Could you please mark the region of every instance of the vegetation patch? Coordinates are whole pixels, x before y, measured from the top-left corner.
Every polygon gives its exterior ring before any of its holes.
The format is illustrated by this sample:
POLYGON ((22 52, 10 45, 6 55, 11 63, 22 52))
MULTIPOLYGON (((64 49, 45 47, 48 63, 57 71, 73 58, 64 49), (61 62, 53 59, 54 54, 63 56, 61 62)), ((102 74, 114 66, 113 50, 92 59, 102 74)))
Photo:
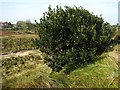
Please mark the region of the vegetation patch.
POLYGON ((57 6, 57 9, 52 9, 49 5, 48 12, 45 12, 43 18, 41 18, 39 24, 36 20, 36 25, 34 25, 29 23, 25 25, 19 25, 21 23, 18 23, 19 28, 15 28, 14 32, 22 34, 18 36, 13 36, 3 37, 2 42, 2 46, 3 54, 7 54, 13 52, 17 54, 17 55, 23 53, 24 55, 18 56, 14 56, 7 58, 2 58, 2 83, 3 89, 10 88, 119 88, 119 82, 120 76, 118 72, 119 71, 118 66, 120 64, 115 56, 120 53, 117 51, 120 51, 117 44, 119 36, 115 36, 116 32, 116 27, 111 27, 109 23, 104 23, 104 22, 101 16, 99 17, 90 13, 86 10, 81 7, 73 7, 73 8, 66 6, 63 10, 62 7, 57 6), (31 50, 33 53, 25 54, 24 52, 24 50, 31 50), (33 34, 34 30, 33 30, 34 26, 37 31, 35 32, 39 34, 39 39, 37 35, 33 34), (23 32, 18 30, 18 29, 24 28, 23 32), (38 53, 36 49, 38 49, 43 53, 38 53), (30 31, 26 32, 27 26, 30 31), (113 52, 107 52, 113 50, 113 52))
POLYGON ((54 71, 45 64, 43 59, 42 59, 38 56, 30 56, 30 55, 22 57, 13 57, 9 59, 4 59, 2 62, 3 85, 3 88, 11 87, 12 88, 118 88, 118 82, 120 77, 118 75, 118 64, 116 61, 116 59, 114 59, 107 54, 109 53, 105 53, 101 55, 101 59, 97 61, 93 64, 90 64, 85 67, 78 68, 75 70, 66 75, 64 72, 65 68, 61 71, 59 73, 54 71), (10 63, 7 63, 8 62, 10 63))
MULTIPOLYGON (((96 15, 91 14, 90 12, 86 10, 81 7, 77 7, 75 6, 73 7, 65 6, 65 9, 62 9, 62 7, 57 5, 56 8, 52 9, 50 5, 48 8, 48 12, 43 13, 43 17, 40 19, 40 23, 36 22, 37 29, 39 34, 39 39, 37 39, 33 40, 35 44, 40 50, 41 52, 46 53, 45 61, 48 65, 50 67, 55 71, 59 72, 61 70, 67 65, 71 65, 69 64, 76 66, 87 65, 85 64, 93 62, 99 59, 99 55, 100 55, 104 52, 108 51, 110 46, 114 44, 117 44, 117 39, 111 39, 115 36, 116 32, 116 28, 115 27, 111 27, 109 23, 105 22, 101 16, 99 17, 96 15), (48 57, 50 56, 48 55, 52 56, 52 59, 48 57)), ((73 69, 73 67, 70 68, 73 69)))
POLYGON ((31 38, 14 38, 10 37, 12 38, 8 37, 6 38, 2 38, 2 52, 3 54, 9 52, 17 52, 23 50, 30 50, 35 49, 35 46, 32 41, 31 38))
POLYGON ((118 72, 118 65, 115 64, 118 64, 115 59, 112 58, 106 54, 102 54, 104 55, 104 59, 103 57, 102 59, 98 61, 93 64, 91 64, 86 67, 77 69, 78 70, 75 70, 68 75, 69 78, 71 82, 71 88, 82 88, 80 87, 85 88, 118 88, 118 80, 119 82, 118 77, 119 79, 118 72))

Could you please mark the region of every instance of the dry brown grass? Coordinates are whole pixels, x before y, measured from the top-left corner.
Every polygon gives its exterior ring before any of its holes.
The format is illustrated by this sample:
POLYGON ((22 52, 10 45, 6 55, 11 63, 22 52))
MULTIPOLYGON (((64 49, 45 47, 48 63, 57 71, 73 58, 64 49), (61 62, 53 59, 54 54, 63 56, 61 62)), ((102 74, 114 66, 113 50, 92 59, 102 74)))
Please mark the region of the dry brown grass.
POLYGON ((8 36, 15 35, 19 35, 11 31, 2 31, 2 36, 8 36))

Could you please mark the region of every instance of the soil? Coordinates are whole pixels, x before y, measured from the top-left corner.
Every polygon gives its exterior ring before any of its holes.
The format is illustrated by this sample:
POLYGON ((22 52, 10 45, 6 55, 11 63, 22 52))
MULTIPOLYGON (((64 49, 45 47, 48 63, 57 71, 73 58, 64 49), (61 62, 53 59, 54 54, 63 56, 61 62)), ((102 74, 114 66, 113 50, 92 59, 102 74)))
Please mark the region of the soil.
POLYGON ((2 31, 2 36, 8 36, 15 35, 19 35, 11 31, 2 31))
POLYGON ((114 58, 119 62, 120 62, 120 61, 119 57, 120 59, 120 54, 119 54, 114 51, 113 52, 109 52, 109 56, 113 57, 114 58))

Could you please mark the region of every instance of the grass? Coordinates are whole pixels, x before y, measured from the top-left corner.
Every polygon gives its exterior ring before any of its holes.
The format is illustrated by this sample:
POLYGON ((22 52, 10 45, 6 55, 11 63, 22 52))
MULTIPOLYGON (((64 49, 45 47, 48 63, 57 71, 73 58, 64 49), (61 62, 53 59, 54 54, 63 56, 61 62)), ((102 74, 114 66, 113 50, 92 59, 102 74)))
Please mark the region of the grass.
MULTIPOLYGON (((96 61, 95 63, 90 64, 83 68, 79 68, 67 74, 64 73, 65 68, 60 72, 53 72, 51 68, 49 67, 43 62, 45 60, 36 55, 31 55, 15 57, 10 57, 12 58, 2 60, 3 67, 2 71, 2 74, 6 73, 6 79, 3 74, 2 81, 3 89, 6 88, 46 88, 117 88, 119 87, 118 83, 119 84, 120 75, 118 75, 118 63, 117 59, 109 55, 109 52, 108 52, 101 54, 101 59, 96 61), (5 69, 4 67, 7 67, 10 66, 9 69, 5 69), (9 61, 8 65, 6 64, 4 64, 8 62, 9 61), (25 63, 20 63, 23 62, 25 63), (16 65, 15 63, 16 61, 16 65), (10 73, 11 71, 11 75, 10 73)), ((118 46, 120 46, 120 45, 116 45, 112 54, 118 54, 120 50, 119 50, 118 46), (117 50, 118 47, 118 52, 117 50)), ((25 35, 20 35, 22 36, 13 36, 10 38, 23 38, 24 36, 25 35)), ((31 38, 30 34, 29 35, 24 37, 28 38, 31 38)))
MULTIPOLYGON (((65 80, 67 81, 66 77, 68 76, 64 76, 64 74, 55 73, 51 73, 51 69, 45 64, 44 63, 42 59, 40 61, 40 58, 38 56, 27 56, 27 60, 26 57, 25 56, 23 57, 11 58, 11 60, 9 59, 5 59, 3 63, 4 63, 8 60, 10 60, 9 64, 10 62, 9 68, 10 69, 6 70, 5 69, 5 64, 3 64, 3 88, 30 88, 49 87, 68 87, 68 84, 65 82, 63 81, 65 80), (13 62, 16 60, 17 60, 17 65, 15 66, 16 68, 15 70, 14 67, 11 67, 15 65, 14 64, 13 62), (18 64, 23 61, 20 60, 24 60, 24 62, 25 63, 18 64), (22 58, 23 59, 18 59, 18 58, 22 58), (32 60, 30 60, 31 58, 32 57, 32 60), (5 76, 4 74, 5 72, 5 76), (26 59, 26 62, 25 60, 26 59)), ((8 65, 6 65, 7 68, 8 66, 8 65)))
MULTIPOLYGON (((97 61, 93 64, 89 64, 88 66, 83 68, 79 68, 75 70, 69 74, 67 75, 62 72, 64 71, 58 72, 60 73, 54 72, 52 72, 50 68, 41 60, 41 62, 37 63, 35 62, 37 62, 37 58, 36 57, 34 62, 34 60, 29 62, 30 63, 24 63, 23 65, 24 67, 24 64, 28 67, 24 68, 21 68, 21 70, 13 75, 12 76, 8 76, 7 79, 3 79, 3 87, 20 88, 118 88, 118 78, 119 80, 118 73, 118 64, 116 61, 116 59, 109 56, 108 53, 105 53, 101 55, 102 60, 97 61), (32 64, 33 63, 35 63, 37 64, 33 65, 36 67, 34 67, 31 66, 32 64)), ((29 56, 28 59, 29 61, 29 56)))
POLYGON ((42 58, 41 60, 39 56, 23 56, 25 57, 21 57, 13 58, 11 56, 11 59, 7 59, 3 60, 3 70, 2 68, 3 72, 3 87, 22 87, 20 88, 25 87, 29 87, 29 85, 27 84, 31 83, 31 81, 35 79, 36 78, 37 78, 42 75, 44 76, 46 74, 51 72, 51 70, 47 65, 43 64, 42 58), (11 60, 9 61, 9 65, 6 65, 5 63, 7 60, 11 60), (9 67, 7 70, 4 68, 8 67, 9 66, 9 67), (21 84, 23 84, 24 82, 25 86, 21 84), (17 62, 14 61, 17 60, 17 62))
POLYGON ((16 38, 6 37, 8 38, 3 38, 2 41, 2 53, 7 53, 9 51, 13 52, 17 52, 23 50, 31 50, 35 48, 35 46, 32 41, 31 38, 16 38))
POLYGON ((82 68, 80 68, 70 73, 68 76, 72 83, 71 86, 71 88, 76 88, 74 87, 82 88, 80 87, 85 88, 118 88, 118 82, 115 82, 116 78, 117 80, 118 74, 118 65, 116 65, 116 63, 115 59, 113 59, 109 56, 105 54, 105 57, 102 59, 96 62, 94 63, 96 64, 91 64, 86 67, 82 68))

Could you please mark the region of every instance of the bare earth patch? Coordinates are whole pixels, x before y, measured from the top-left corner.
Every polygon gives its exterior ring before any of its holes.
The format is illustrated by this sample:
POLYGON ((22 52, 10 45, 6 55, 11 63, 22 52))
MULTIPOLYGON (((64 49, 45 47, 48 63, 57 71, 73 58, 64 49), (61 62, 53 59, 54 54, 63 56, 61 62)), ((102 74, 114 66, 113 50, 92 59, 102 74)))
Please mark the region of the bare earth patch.
POLYGON ((113 57, 114 58, 119 62, 120 62, 120 60, 118 58, 120 55, 120 54, 119 54, 114 51, 113 52, 109 52, 109 56, 113 57))
POLYGON ((108 53, 110 57, 112 57, 116 59, 118 63, 119 61, 120 63, 120 58, 119 60, 120 56, 120 52, 119 54, 120 50, 120 47, 119 49, 120 45, 119 44, 118 45, 114 47, 114 51, 112 51, 108 53))
POLYGON ((15 35, 19 35, 11 31, 2 31, 2 36, 8 36, 15 35))

